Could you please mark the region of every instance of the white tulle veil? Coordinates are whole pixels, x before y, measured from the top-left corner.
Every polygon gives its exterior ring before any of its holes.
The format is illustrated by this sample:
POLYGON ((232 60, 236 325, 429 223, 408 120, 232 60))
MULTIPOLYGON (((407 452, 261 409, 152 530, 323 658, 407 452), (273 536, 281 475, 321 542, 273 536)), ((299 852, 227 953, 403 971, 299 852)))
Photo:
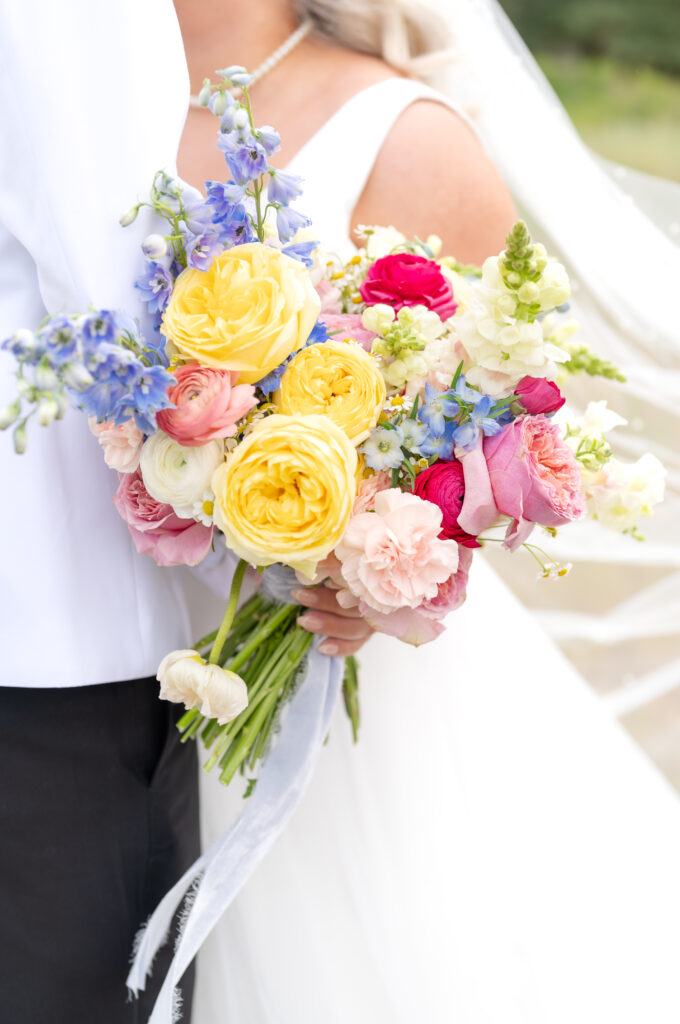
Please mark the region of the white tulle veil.
POLYGON ((415 59, 411 69, 428 77, 472 116, 493 159, 500 169, 532 231, 567 265, 574 285, 572 311, 590 348, 618 363, 627 378, 625 385, 577 377, 571 386, 570 402, 578 406, 595 397, 605 397, 630 423, 611 438, 620 455, 632 459, 651 449, 668 468, 667 499, 652 519, 642 521, 645 544, 580 525, 564 532, 552 550, 579 564, 578 573, 583 603, 570 580, 571 610, 543 612, 546 623, 566 646, 588 644, 595 647, 591 664, 581 665, 588 674, 604 670, 606 651, 636 640, 636 670, 623 671, 615 656, 608 661, 609 686, 625 682, 611 697, 612 707, 621 714, 680 685, 680 649, 671 641, 680 619, 680 547, 676 538, 680 515, 680 233, 680 186, 601 161, 582 142, 553 90, 496 0, 430 0, 429 5, 447 25, 451 50, 415 59), (587 592, 603 587, 613 592, 594 609, 587 592))

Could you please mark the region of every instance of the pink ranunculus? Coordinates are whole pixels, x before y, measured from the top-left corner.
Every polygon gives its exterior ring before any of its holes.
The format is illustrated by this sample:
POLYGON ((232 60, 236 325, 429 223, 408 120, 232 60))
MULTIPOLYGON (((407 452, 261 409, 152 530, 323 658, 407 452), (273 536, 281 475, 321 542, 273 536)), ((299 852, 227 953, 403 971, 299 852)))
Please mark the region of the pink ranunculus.
POLYGON ((445 627, 440 622, 446 615, 462 606, 466 598, 467 584, 473 553, 469 548, 459 547, 459 567, 449 578, 439 585, 437 594, 434 598, 424 601, 417 609, 403 608, 389 614, 377 613, 363 602, 359 602, 359 610, 370 625, 378 631, 395 637, 414 646, 419 646, 435 639, 445 631, 445 627))
POLYGON ((459 523, 465 492, 464 472, 462 464, 456 460, 451 461, 439 461, 418 474, 412 491, 424 500, 431 502, 441 509, 443 517, 440 538, 451 539, 466 547, 479 547, 476 537, 462 529, 459 523))
POLYGON ((352 339, 359 343, 367 352, 371 351, 372 343, 376 336, 374 332, 367 330, 363 325, 361 316, 357 314, 345 313, 331 314, 321 314, 319 319, 325 326, 332 341, 342 341, 348 339, 352 339))
POLYGON ((201 366, 195 362, 178 367, 173 371, 178 383, 168 389, 168 398, 177 407, 160 411, 157 415, 158 427, 184 447, 197 447, 215 439, 234 436, 236 429, 236 423, 256 405, 255 390, 252 384, 234 385, 239 373, 226 370, 201 366))
POLYGON ((526 375, 516 386, 514 391, 528 414, 533 415, 553 413, 562 408, 566 400, 555 383, 542 378, 536 378, 526 375))
POLYGON ((103 450, 106 465, 120 473, 133 473, 138 467, 144 436, 131 418, 119 426, 114 426, 112 421, 97 424, 96 417, 88 417, 88 424, 91 431, 97 438, 103 450))
POLYGON ((440 585, 456 570, 458 563, 458 545, 453 541, 439 539, 442 519, 441 511, 430 502, 423 501, 415 495, 392 489, 378 492, 375 499, 375 511, 359 514, 350 520, 344 536, 334 551, 341 564, 342 576, 350 592, 376 611, 388 613, 403 607, 417 608, 424 600, 436 597, 440 585))
POLYGON ((364 302, 370 305, 382 303, 392 306, 397 312, 404 306, 422 305, 436 312, 443 321, 454 315, 457 308, 451 283, 443 274, 437 263, 424 257, 409 253, 389 254, 376 261, 370 268, 359 290, 364 302))
POLYGON ((205 558, 211 547, 214 528, 206 526, 192 519, 184 519, 177 516, 170 505, 159 502, 150 496, 144 485, 139 468, 135 473, 121 475, 119 487, 113 499, 118 511, 127 524, 138 552, 150 554, 159 566, 197 565, 205 558))
POLYGON ((495 502, 500 512, 511 517, 513 521, 506 537, 506 544, 512 549, 524 541, 533 523, 555 528, 585 515, 585 500, 581 487, 581 472, 573 453, 561 438, 558 426, 545 416, 525 416, 517 419, 498 434, 484 439, 484 452, 495 502))
POLYGON ((353 515, 356 515, 374 510, 376 495, 381 491, 391 488, 391 474, 381 471, 359 482, 357 493, 353 506, 353 515))

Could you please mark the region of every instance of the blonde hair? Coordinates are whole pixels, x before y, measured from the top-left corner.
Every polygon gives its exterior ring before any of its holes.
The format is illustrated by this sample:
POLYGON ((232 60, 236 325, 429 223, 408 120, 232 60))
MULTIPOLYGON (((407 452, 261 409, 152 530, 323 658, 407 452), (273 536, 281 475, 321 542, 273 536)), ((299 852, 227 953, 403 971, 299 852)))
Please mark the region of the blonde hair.
POLYGON ((442 49, 442 40, 447 43, 444 23, 435 11, 418 0, 294 0, 294 8, 300 20, 310 19, 316 34, 324 39, 360 52, 380 57, 397 69, 413 77, 429 80, 446 63, 450 62, 454 55, 450 49, 442 49))

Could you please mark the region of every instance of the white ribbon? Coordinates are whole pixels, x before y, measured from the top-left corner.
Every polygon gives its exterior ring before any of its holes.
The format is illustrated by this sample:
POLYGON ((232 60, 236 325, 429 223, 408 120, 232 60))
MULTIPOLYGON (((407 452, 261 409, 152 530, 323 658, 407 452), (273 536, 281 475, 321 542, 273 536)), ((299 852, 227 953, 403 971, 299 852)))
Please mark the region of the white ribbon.
POLYGON ((174 917, 187 892, 195 885, 195 898, 187 914, 169 971, 163 983, 148 1024, 172 1024, 176 987, 207 936, 281 832, 303 796, 329 729, 342 680, 342 659, 326 657, 313 648, 309 654, 305 679, 291 701, 275 744, 261 771, 253 795, 249 797, 239 818, 192 866, 166 895, 155 910, 138 942, 127 982, 128 987, 136 996, 144 987, 156 953, 167 937, 174 917))

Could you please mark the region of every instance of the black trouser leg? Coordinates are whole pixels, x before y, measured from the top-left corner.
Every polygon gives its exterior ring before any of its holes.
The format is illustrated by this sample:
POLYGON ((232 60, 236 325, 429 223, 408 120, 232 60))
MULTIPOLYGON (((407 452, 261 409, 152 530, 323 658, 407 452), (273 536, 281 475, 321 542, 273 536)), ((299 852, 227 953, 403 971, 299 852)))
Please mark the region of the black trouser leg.
MULTIPOLYGON (((0 688, 0 1024, 146 1024, 172 953, 172 940, 158 955, 147 993, 138 1001, 128 1002, 125 982, 134 935, 164 894, 199 853, 196 754, 194 743, 182 745, 174 724, 181 709, 158 699, 158 684, 153 678, 69 689, 0 688)), ((184 988, 185 1020, 189 1020, 193 976, 187 972, 184 988)))

